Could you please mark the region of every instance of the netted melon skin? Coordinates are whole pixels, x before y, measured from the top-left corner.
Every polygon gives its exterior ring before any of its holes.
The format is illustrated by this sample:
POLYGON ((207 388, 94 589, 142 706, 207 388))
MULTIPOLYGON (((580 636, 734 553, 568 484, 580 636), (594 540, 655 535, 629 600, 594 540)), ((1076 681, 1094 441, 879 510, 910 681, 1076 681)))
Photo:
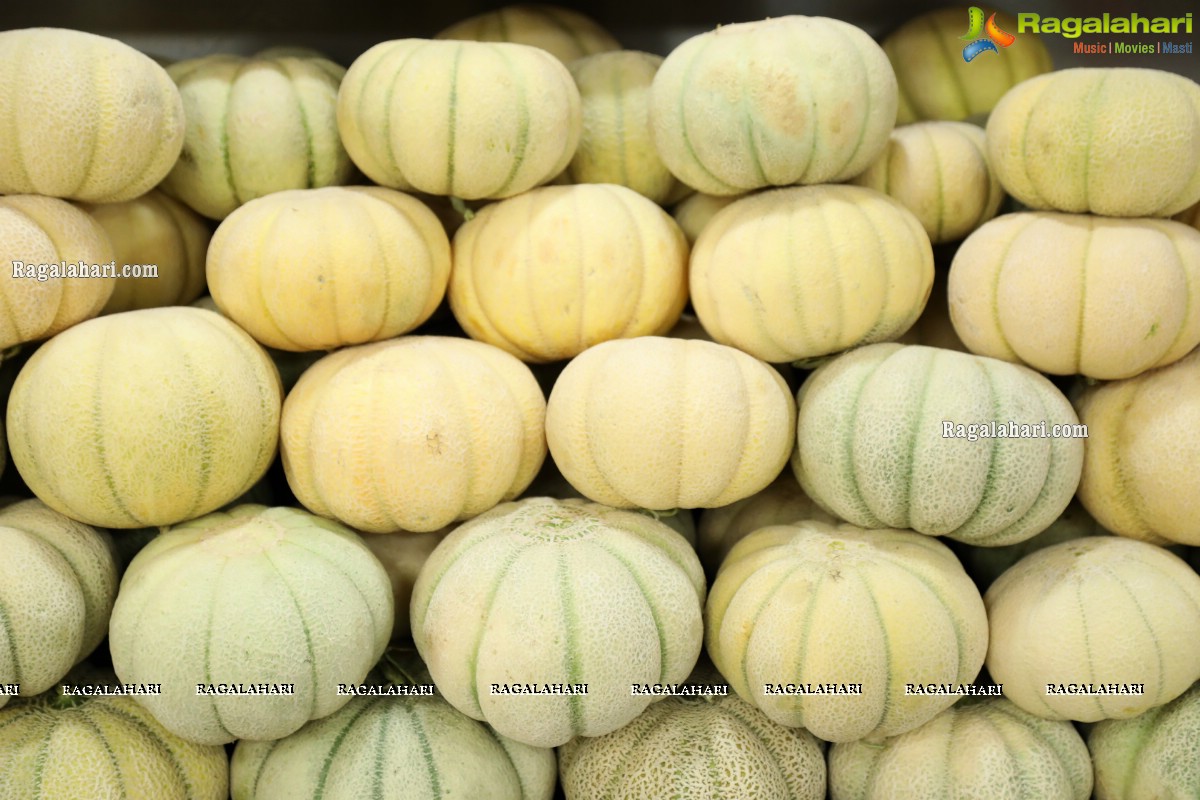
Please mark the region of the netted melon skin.
POLYGON ((1196 744, 1200 739, 1200 685, 1196 685, 1171 702, 1126 720, 1107 720, 1096 723, 1088 733, 1087 744, 1094 764, 1097 800, 1139 800, 1150 797, 1166 800, 1183 800, 1200 795, 1200 760, 1196 756, 1196 744))

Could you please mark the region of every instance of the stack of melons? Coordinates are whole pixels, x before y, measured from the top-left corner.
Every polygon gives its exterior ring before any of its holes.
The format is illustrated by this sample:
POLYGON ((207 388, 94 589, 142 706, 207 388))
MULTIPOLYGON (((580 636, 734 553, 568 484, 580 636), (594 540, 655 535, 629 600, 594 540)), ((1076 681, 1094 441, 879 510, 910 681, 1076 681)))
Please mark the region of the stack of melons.
POLYGON ((878 42, 836 18, 793 16, 718 26, 661 55, 629 50, 589 16, 549 5, 515 5, 471 17, 428 37, 381 41, 344 66, 306 48, 211 54, 163 67, 124 44, 94 34, 47 28, 0 32, 0 256, 15 263, 156 264, 150 279, 0 277, 7 470, 0 520, 0 796, 224 798, 412 796, 488 798, 666 798, 1054 798, 1187 796, 1200 664, 1200 576, 1179 554, 1200 540, 1200 336, 1200 102, 1196 83, 1165 71, 1051 68, 1044 46, 1005 17, 962 7, 924 14, 878 42), (958 59, 962 23, 985 30, 1005 50, 958 59), (976 435, 979 423, 1017 431, 1002 438, 976 435), (1024 209, 999 215, 1007 194, 1024 209))

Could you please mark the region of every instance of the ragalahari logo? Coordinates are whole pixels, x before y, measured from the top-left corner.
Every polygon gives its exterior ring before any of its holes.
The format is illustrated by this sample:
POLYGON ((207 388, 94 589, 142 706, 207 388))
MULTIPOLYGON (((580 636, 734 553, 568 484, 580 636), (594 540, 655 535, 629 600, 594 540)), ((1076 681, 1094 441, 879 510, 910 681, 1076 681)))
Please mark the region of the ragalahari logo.
POLYGON ((984 11, 978 7, 969 7, 969 30, 959 39, 970 42, 963 48, 963 57, 966 62, 970 62, 980 54, 986 52, 999 52, 997 46, 1006 48, 1014 42, 1016 37, 1000 28, 996 22, 996 13, 991 14, 984 23, 984 11))

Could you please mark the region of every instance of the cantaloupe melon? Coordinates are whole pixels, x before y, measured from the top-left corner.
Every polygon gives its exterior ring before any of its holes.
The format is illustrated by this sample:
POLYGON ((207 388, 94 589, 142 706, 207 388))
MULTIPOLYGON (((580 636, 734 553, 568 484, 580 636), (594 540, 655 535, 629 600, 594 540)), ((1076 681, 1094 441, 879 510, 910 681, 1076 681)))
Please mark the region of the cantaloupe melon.
POLYGON ((1200 85, 1186 77, 1166 71, 1128 67, 1080 68, 1042 74, 1016 85, 997 104, 987 123, 988 160, 1006 191, 1028 208, 1121 217, 1163 217, 1177 214, 1200 200, 1200 85))
POLYGON ((676 322, 687 300, 688 246, 673 218, 647 198, 624 186, 606 184, 541 187, 484 208, 457 231, 454 240, 454 264, 448 292, 450 307, 467 334, 530 362, 558 361, 573 357, 589 347, 612 339, 665 334, 676 322))
POLYGON ((739 194, 759 187, 839 182, 859 174, 876 158, 885 145, 896 118, 896 78, 884 52, 864 30, 837 19, 791 15, 765 20, 724 25, 690 38, 671 51, 656 75, 651 88, 651 117, 656 145, 663 162, 680 180, 700 192, 717 195, 739 194))
POLYGON ((42 27, 0 32, 0 154, 0 194, 33 194, 95 202, 120 202, 142 195, 159 183, 174 165, 184 142, 184 109, 180 94, 165 70, 148 57, 118 40, 81 31, 42 27))
POLYGON ((246 505, 167 529, 138 552, 123 577, 110 622, 109 644, 114 670, 123 683, 160 683, 161 694, 135 696, 166 729, 192 742, 218 745, 240 739, 277 740, 298 730, 309 720, 327 716, 350 701, 336 687, 361 682, 383 653, 392 632, 394 610, 388 575, 353 530, 294 508, 246 505))
POLYGON ((1196 747, 1200 737, 1200 685, 1196 685, 1168 704, 1151 709, 1135 717, 1121 720, 1103 720, 1092 726, 1087 735, 1087 744, 1094 764, 1096 800, 1140 800, 1144 798, 1190 798, 1200 794, 1200 760, 1196 756, 1196 747))
POLYGON ((621 45, 611 34, 592 18, 574 9, 548 4, 524 3, 507 6, 472 16, 453 24, 439 32, 434 38, 483 42, 509 42, 533 46, 545 50, 566 64, 589 55, 619 50, 621 45))
POLYGON ((380 534, 361 534, 362 541, 382 564, 391 582, 396 613, 391 637, 393 641, 403 641, 411 638, 411 629, 409 609, 413 588, 421 569, 428 557, 449 532, 450 528, 424 533, 415 533, 404 531, 380 534))

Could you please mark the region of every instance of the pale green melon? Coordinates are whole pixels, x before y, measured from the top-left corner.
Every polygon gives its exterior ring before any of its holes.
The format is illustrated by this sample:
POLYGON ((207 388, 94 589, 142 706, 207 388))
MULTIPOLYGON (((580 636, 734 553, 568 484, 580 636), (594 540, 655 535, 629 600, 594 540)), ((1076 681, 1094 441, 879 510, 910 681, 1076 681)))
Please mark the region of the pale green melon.
POLYGON ((1070 722, 1045 720, 1022 710, 1003 697, 966 698, 915 730, 878 742, 835 743, 829 753, 831 800, 894 800, 898 798, 920 798, 924 800, 959 800, 963 798, 986 798, 990 800, 1089 800, 1093 784, 1092 766, 1086 744, 1070 722))
POLYGON ((1188 800, 1200 796, 1200 755, 1196 752, 1200 738, 1200 683, 1171 702, 1129 719, 1100 721, 1091 728, 1086 739, 1095 769, 1096 800, 1141 800, 1148 798, 1167 800, 1188 800))
POLYGON ((825 800, 826 770, 822 743, 807 731, 788 729, 773 722, 760 711, 733 694, 726 695, 671 696, 648 707, 639 717, 617 731, 598 737, 577 737, 558 748, 559 770, 566 800, 616 800, 620 798, 705 798, 709 800, 740 800, 751 797, 766 800, 825 800))
POLYGON ((457 528, 440 544, 423 567, 414 589, 411 607, 413 638, 442 696, 468 716, 488 722, 499 733, 532 746, 559 746, 575 736, 600 736, 632 722, 651 702, 650 696, 632 695, 632 683, 680 683, 691 671, 701 650, 703 632, 701 615, 705 586, 702 569, 692 547, 675 531, 645 515, 581 501, 533 498, 500 505, 457 528), (569 686, 573 693, 514 694, 504 691, 512 685, 569 686))
POLYGON ((355 684, 363 680, 385 650, 394 622, 393 597, 387 573, 356 534, 342 525, 292 508, 245 505, 167 529, 139 551, 124 574, 110 624, 109 645, 116 674, 124 683, 160 683, 161 694, 136 697, 167 729, 192 742, 218 745, 240 739, 265 740, 280 739, 300 729, 309 720, 328 716, 350 700, 337 692, 338 683, 355 684), (291 693, 224 694, 219 686, 289 685, 291 693))

